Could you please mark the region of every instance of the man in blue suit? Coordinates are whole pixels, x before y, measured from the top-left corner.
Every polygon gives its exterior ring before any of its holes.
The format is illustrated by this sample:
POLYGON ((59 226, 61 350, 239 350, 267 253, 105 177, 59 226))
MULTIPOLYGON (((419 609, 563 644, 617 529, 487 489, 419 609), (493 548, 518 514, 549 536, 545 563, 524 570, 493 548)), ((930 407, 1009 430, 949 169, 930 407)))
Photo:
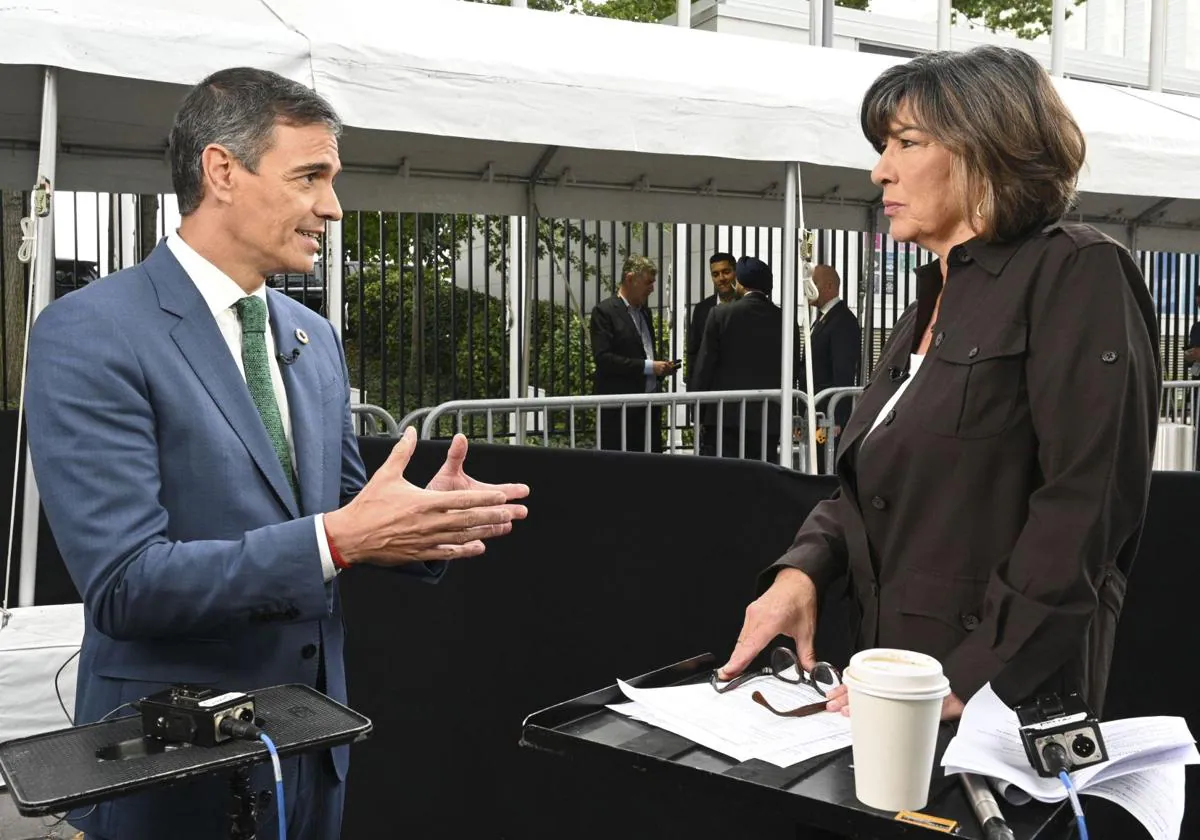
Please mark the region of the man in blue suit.
MULTIPOLYGON (((326 222, 342 215, 332 184, 339 169, 339 117, 315 92, 272 73, 242 68, 214 73, 185 97, 171 134, 172 175, 183 223, 143 263, 74 292, 46 309, 31 331, 27 393, 29 443, 46 513, 65 562, 85 602, 86 624, 79 666, 76 723, 89 723, 166 686, 186 682, 236 691, 299 681, 346 701, 338 574, 360 562, 395 567, 436 581, 446 560, 475 555, 525 514, 523 485, 484 485, 464 475, 465 439, 456 437, 444 466, 427 489, 413 486, 403 476, 416 439, 409 429, 383 467, 367 482, 350 419, 348 377, 340 340, 329 322, 263 284, 269 274, 311 270, 326 222)), ((215 776, 122 799, 71 817, 91 840, 214 840, 228 836, 229 779, 215 776)), ((345 747, 284 761, 286 813, 290 839, 330 840, 339 836, 348 751, 345 747)), ((277 837, 274 803, 261 814, 259 840, 277 837)), ((269 788, 269 768, 254 773, 254 788, 269 788)))

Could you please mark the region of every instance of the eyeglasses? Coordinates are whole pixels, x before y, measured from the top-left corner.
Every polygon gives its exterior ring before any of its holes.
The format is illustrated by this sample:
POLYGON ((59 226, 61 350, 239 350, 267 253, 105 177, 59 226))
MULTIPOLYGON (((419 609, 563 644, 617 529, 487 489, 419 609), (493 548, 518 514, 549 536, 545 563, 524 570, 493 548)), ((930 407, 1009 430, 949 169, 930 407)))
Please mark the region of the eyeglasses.
MULTIPOLYGON (((709 684, 719 693, 727 693, 756 678, 770 676, 789 684, 809 686, 824 698, 829 690, 841 683, 840 673, 830 663, 818 662, 810 672, 805 672, 794 653, 790 649, 780 646, 771 651, 769 667, 746 671, 732 680, 723 682, 719 680, 717 670, 712 671, 709 684)), ((810 704, 786 711, 775 709, 760 692, 755 691, 750 698, 776 715, 787 717, 804 717, 824 710, 827 706, 824 701, 810 704)))

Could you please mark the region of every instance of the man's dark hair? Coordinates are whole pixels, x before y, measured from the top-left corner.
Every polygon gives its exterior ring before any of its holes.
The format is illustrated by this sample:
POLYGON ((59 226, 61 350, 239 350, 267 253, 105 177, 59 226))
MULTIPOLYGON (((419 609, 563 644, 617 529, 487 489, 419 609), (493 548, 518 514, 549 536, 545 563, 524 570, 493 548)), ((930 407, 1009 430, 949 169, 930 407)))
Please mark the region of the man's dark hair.
POLYGON ((241 67, 222 70, 207 77, 189 92, 176 115, 169 142, 173 185, 181 215, 185 217, 197 209, 203 197, 202 152, 211 144, 223 145, 248 171, 255 172, 262 157, 272 146, 276 122, 298 127, 324 123, 336 136, 341 134, 342 122, 325 99, 310 89, 271 71, 241 67))
POLYGON ((736 259, 732 254, 724 252, 717 252, 712 255, 709 260, 710 267, 715 265, 720 262, 726 261, 729 262, 731 267, 736 267, 736 259))

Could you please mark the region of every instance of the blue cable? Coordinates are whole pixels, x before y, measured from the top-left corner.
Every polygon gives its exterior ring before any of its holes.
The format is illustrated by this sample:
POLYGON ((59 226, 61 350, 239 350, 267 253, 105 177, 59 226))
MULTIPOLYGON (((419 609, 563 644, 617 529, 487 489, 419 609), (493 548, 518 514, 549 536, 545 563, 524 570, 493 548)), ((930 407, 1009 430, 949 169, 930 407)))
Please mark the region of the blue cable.
POLYGON ((270 754, 273 766, 276 785, 276 798, 279 832, 279 840, 286 840, 286 816, 283 780, 280 762, 276 748, 269 736, 264 732, 260 732, 258 737, 266 746, 270 754))
POLYGON ((1074 812, 1079 829, 1080 840, 1088 840, 1088 834, 1084 816, 1077 792, 1066 770, 1060 770, 1058 777, 1066 789, 1074 812))

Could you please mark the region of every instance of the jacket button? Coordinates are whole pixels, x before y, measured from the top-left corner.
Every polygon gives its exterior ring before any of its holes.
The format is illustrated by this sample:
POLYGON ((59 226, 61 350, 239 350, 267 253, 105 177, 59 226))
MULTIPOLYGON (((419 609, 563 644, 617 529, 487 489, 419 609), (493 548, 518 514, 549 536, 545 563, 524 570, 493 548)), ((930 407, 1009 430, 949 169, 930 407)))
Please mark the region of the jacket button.
POLYGON ((961 616, 961 623, 965 630, 972 631, 977 629, 980 623, 980 619, 975 614, 965 614, 961 616))
POLYGON ((890 425, 894 421, 896 414, 895 409, 891 409, 885 417, 883 421, 883 425, 890 425))
POLYGON ((974 358, 978 355, 979 351, 979 347, 972 347, 968 352, 968 358, 974 358))
POLYGON ((935 347, 940 347, 943 342, 945 338, 945 332, 943 331, 938 333, 935 339, 934 344, 935 347))
POLYGON ((878 496, 874 496, 871 501, 872 506, 876 509, 881 511, 887 508, 887 502, 882 497, 878 496))
POLYGON ((317 654, 317 646, 311 643, 304 645, 301 649, 301 656, 305 659, 311 659, 317 654))
POLYGON ((1106 351, 1101 355, 1101 360, 1106 363, 1111 364, 1115 363, 1118 358, 1118 354, 1114 351, 1106 351))

